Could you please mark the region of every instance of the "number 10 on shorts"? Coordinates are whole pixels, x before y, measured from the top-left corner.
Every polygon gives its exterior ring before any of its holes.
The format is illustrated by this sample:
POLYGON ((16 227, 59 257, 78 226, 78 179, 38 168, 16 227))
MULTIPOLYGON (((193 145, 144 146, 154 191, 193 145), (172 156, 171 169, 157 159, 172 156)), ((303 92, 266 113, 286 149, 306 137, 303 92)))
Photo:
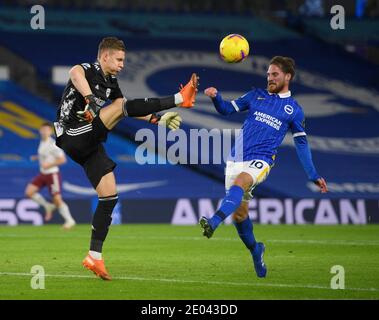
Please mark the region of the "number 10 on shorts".
POLYGON ((262 169, 264 165, 263 162, 262 162, 258 160, 254 160, 250 163, 249 167, 252 168, 254 167, 258 169, 262 169))

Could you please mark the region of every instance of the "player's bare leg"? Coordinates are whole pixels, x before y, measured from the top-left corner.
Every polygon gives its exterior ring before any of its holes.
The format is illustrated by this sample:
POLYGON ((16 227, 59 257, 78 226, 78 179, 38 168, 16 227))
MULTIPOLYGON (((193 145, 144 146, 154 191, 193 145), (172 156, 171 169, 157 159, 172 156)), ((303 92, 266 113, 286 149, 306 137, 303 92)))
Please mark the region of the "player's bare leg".
POLYGON ((110 172, 102 177, 96 189, 96 191, 99 197, 107 197, 112 195, 117 194, 116 180, 113 172, 110 172))
POLYGON ((29 198, 31 198, 33 194, 34 194, 39 191, 39 188, 36 186, 32 184, 28 184, 25 190, 25 195, 29 198))
MULTIPOLYGON (((199 77, 194 73, 186 85, 180 87, 180 91, 176 95, 172 97, 172 103, 170 104, 165 103, 161 106, 157 105, 157 98, 153 98, 145 100, 141 99, 126 101, 123 99, 117 99, 107 106, 100 110, 100 118, 107 129, 111 130, 124 117, 128 114, 130 117, 142 117, 150 115, 150 114, 178 106, 185 108, 190 108, 194 105, 197 92, 198 82, 199 77), (142 105, 143 103, 147 108, 143 110, 142 105), (141 106, 139 107, 135 104, 137 103, 141 106), (135 109, 139 109, 137 113, 135 109), (127 106, 129 102, 130 106, 127 106)), ((170 98, 166 98, 165 102, 170 98)))
POLYGON ((240 223, 246 219, 247 217, 248 219, 248 202, 246 201, 242 201, 241 204, 238 209, 234 212, 232 216, 232 220, 236 223, 240 223))
POLYGON ((102 245, 106 238, 112 219, 111 217, 113 209, 117 202, 117 193, 115 176, 113 172, 110 172, 102 177, 96 189, 96 191, 99 197, 99 203, 94 216, 92 224, 92 228, 91 247, 89 253, 83 261, 83 266, 104 280, 112 280, 106 268, 102 256, 102 245))
POLYGON ((44 216, 45 221, 47 221, 51 220, 53 212, 56 208, 54 204, 47 201, 39 192, 39 188, 36 186, 32 184, 28 184, 25 191, 25 195, 29 198, 33 200, 44 208, 45 212, 45 218, 44 216))
POLYGON ((241 172, 237 177, 234 182, 234 185, 241 187, 244 191, 247 191, 254 182, 254 181, 251 175, 245 172, 241 172))
POLYGON ((123 110, 123 99, 117 99, 114 101, 109 105, 101 109, 99 114, 100 118, 105 126, 108 130, 112 130, 117 123, 124 117, 123 110))

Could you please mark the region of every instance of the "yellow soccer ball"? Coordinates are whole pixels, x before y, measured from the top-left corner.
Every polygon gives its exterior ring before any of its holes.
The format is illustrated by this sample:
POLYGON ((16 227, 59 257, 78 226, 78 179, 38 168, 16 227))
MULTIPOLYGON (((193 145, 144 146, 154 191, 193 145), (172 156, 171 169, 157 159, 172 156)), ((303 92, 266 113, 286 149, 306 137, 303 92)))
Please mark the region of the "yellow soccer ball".
POLYGON ((249 52, 249 44, 247 40, 242 36, 238 34, 231 34, 225 37, 224 37, 220 44, 219 51, 220 51, 220 55, 223 60, 228 63, 237 63, 242 61, 248 56, 249 52))

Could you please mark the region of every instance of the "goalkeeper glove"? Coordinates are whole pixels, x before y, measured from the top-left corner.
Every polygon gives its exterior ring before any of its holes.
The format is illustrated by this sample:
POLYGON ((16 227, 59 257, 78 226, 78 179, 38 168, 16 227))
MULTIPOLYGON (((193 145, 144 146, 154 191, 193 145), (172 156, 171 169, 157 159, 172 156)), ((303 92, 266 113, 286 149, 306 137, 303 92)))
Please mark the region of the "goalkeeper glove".
POLYGON ((168 112, 160 116, 161 115, 152 114, 152 115, 149 121, 150 123, 154 123, 159 125, 163 125, 167 127, 171 130, 175 130, 179 128, 182 121, 182 119, 177 112, 168 112))
POLYGON ((78 117, 80 121, 86 121, 90 123, 92 122, 97 115, 97 113, 100 108, 96 103, 94 94, 91 94, 84 97, 84 98, 87 104, 86 105, 83 111, 77 111, 77 117, 78 117))

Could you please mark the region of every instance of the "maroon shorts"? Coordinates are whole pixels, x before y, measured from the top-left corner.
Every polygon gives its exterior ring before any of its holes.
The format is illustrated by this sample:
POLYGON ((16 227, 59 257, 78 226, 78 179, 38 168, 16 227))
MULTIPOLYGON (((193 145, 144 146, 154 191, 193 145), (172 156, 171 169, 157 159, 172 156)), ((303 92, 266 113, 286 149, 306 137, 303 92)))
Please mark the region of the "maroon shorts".
POLYGON ((32 184, 36 186, 40 189, 46 186, 49 188, 49 191, 51 195, 61 194, 61 176, 60 172, 56 172, 58 173, 47 174, 43 174, 41 173, 32 180, 31 183, 32 184))

